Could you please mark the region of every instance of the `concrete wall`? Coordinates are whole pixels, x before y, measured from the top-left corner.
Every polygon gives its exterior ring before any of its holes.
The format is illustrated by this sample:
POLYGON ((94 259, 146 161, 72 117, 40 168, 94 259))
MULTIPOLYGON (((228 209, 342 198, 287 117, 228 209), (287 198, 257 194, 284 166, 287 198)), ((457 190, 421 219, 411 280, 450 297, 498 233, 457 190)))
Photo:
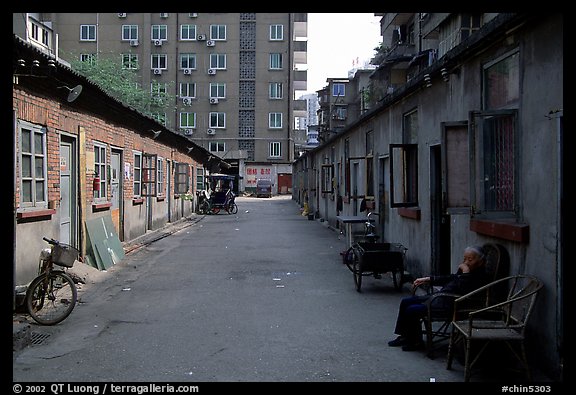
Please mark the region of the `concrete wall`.
MULTIPOLYGON (((432 79, 432 87, 421 86, 380 109, 297 161, 294 166, 294 198, 302 201, 304 193, 308 193, 310 209, 332 225, 336 225, 336 203, 339 196, 343 196, 342 215, 355 215, 352 196, 346 196, 344 189, 344 175, 335 170, 337 189, 333 194, 320 194, 320 170, 323 163, 331 163, 343 173, 345 139, 349 141, 350 163, 358 163, 358 195, 361 199, 365 194, 366 132, 374 132, 374 169, 375 211, 380 214, 378 231, 386 241, 400 242, 408 248, 406 269, 413 278, 433 272, 432 260, 433 254, 432 187, 434 152, 445 149, 442 134, 445 123, 461 122, 469 127, 469 111, 483 111, 482 69, 485 65, 516 49, 519 54, 519 100, 511 108, 518 109, 518 141, 515 159, 518 203, 516 219, 490 222, 496 229, 502 224, 518 226, 509 232, 501 231, 474 230, 470 210, 455 210, 449 213, 450 270, 454 271, 461 260, 462 252, 467 245, 495 242, 503 245, 510 255, 510 274, 528 273, 537 276, 545 283, 529 329, 531 358, 554 377, 560 374, 562 361, 559 350, 562 345, 562 303, 559 298, 561 290, 560 212, 560 163, 559 141, 563 99, 563 23, 561 14, 530 21, 474 53, 459 60, 446 81, 438 76, 432 79), (418 206, 410 209, 391 208, 388 176, 390 161, 389 143, 404 143, 402 133, 404 115, 413 109, 418 111, 417 151, 418 161, 418 206), (528 236, 515 239, 515 232, 525 231, 521 226, 529 227, 528 236)), ((470 166, 466 160, 461 166, 470 166)))

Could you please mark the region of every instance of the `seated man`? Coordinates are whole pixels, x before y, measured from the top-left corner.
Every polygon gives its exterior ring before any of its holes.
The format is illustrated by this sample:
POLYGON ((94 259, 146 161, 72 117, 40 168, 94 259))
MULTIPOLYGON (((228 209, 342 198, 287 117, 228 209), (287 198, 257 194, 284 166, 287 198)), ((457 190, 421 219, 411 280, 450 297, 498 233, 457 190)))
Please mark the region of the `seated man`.
MULTIPOLYGON (((485 255, 481 246, 472 246, 465 249, 463 262, 459 265, 456 273, 444 276, 431 276, 418 278, 412 283, 415 287, 423 283, 428 283, 432 286, 442 286, 440 292, 451 293, 461 295, 468 293, 488 283, 489 278, 485 271, 485 255)), ((411 351, 423 348, 421 320, 427 313, 427 307, 426 302, 430 295, 420 295, 403 298, 400 305, 394 333, 400 336, 387 343, 393 347, 402 346, 403 351, 411 351)), ((434 305, 434 309, 444 309, 449 313, 453 307, 453 300, 446 298, 438 298, 437 302, 441 305, 434 305)))

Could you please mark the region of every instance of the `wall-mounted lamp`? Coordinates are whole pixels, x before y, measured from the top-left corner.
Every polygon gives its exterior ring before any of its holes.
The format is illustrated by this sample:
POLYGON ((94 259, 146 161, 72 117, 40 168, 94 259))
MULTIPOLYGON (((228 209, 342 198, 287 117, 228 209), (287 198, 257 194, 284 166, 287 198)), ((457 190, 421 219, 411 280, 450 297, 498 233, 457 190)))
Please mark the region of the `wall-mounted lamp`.
POLYGON ((450 81, 449 80, 449 74, 446 68, 443 68, 439 71, 441 71, 441 75, 443 80, 446 82, 450 81))
POLYGON ((430 74, 425 74, 424 77, 425 86, 428 88, 430 88, 432 85, 431 78, 430 74))
POLYGON ((188 147, 187 150, 188 153, 192 152, 194 148, 195 147, 188 147))
POLYGON ((153 139, 155 139, 161 134, 162 130, 155 131, 153 130, 149 130, 154 134, 153 139))

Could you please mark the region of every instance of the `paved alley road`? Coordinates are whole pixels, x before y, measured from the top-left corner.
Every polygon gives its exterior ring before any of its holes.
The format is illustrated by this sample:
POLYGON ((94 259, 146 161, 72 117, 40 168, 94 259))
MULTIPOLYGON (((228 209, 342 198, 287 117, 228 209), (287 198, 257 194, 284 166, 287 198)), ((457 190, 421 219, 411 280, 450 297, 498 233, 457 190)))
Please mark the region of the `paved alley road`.
POLYGON ((206 216, 192 225, 130 254, 101 280, 80 293, 81 302, 68 319, 54 327, 33 327, 34 332, 47 334, 44 340, 21 351, 14 357, 13 381, 87 382, 92 381, 198 382, 229 381, 269 382, 286 381, 336 381, 429 382, 432 376, 437 381, 463 381, 462 367, 456 363, 453 371, 445 370, 445 358, 429 359, 421 352, 403 352, 386 344, 391 339, 399 301, 403 294, 395 291, 389 274, 380 280, 365 277, 361 293, 356 292, 352 274, 341 262, 339 252, 345 249, 345 241, 319 221, 310 221, 300 215, 299 206, 288 197, 275 197, 271 199, 237 198, 239 210, 235 215, 222 214, 206 216))

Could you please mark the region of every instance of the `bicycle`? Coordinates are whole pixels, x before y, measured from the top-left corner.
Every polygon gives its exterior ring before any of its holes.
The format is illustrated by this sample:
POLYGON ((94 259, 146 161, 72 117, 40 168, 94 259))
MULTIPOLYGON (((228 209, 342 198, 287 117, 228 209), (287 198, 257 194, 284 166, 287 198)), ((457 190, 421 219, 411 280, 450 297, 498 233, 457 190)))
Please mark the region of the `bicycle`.
POLYGON ((66 268, 71 268, 76 260, 81 260, 80 251, 71 246, 50 238, 43 237, 43 240, 49 243, 52 247, 43 249, 40 255, 39 266, 39 274, 30 284, 26 293, 26 307, 31 317, 38 323, 42 325, 54 325, 62 321, 70 315, 77 302, 77 289, 74 280, 62 269, 55 268, 54 264, 66 268))

